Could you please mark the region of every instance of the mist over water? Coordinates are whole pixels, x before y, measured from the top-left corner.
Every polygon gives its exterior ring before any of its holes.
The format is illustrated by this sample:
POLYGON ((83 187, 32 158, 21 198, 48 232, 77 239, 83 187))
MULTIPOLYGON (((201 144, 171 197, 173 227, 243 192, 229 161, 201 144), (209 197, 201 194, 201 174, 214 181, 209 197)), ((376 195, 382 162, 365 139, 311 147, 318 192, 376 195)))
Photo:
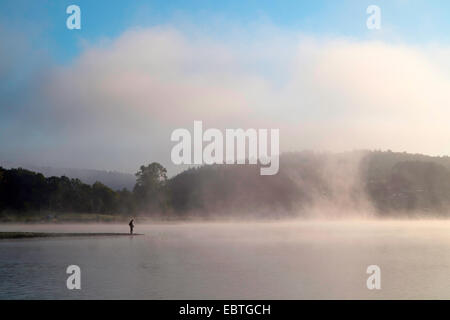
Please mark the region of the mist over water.
POLYGON ((365 185, 365 174, 364 161, 369 154, 364 151, 355 151, 357 152, 335 153, 337 154, 326 153, 322 154, 312 152, 303 156, 307 158, 311 157, 312 174, 304 171, 296 172, 296 168, 300 166, 299 160, 294 154, 286 156, 287 167, 288 175, 293 177, 297 188, 308 194, 308 199, 307 204, 298 206, 298 214, 303 217, 318 219, 356 219, 364 219, 376 216, 374 205, 369 199, 365 185), (304 177, 310 175, 320 182, 313 182, 309 179, 304 177), (292 165, 290 156, 293 158, 295 165, 292 165))
MULTIPOLYGON (((318 220, 293 220, 278 222, 221 222, 207 223, 137 224, 135 231, 146 235, 134 237, 93 237, 20 240, 0 240, 0 298, 7 299, 27 298, 84 299, 94 298, 109 299, 123 298, 150 299, 366 299, 450 298, 450 284, 448 278, 450 267, 450 220, 318 220), (80 265, 82 275, 82 290, 66 290, 66 267, 72 264, 80 265), (376 264, 381 267, 381 290, 367 290, 367 266, 376 264)), ((127 232, 127 225, 94 224, 90 225, 2 225, 0 231, 81 232, 127 232)))

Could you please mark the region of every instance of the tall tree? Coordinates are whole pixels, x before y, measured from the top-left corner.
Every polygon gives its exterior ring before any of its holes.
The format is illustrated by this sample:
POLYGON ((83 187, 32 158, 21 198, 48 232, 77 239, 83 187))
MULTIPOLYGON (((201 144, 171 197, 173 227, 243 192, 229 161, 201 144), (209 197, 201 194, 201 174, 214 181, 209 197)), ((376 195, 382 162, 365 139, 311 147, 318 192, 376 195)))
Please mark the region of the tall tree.
POLYGON ((167 170, 159 163, 154 162, 146 166, 141 166, 139 171, 136 174, 137 180, 133 192, 137 202, 141 210, 152 212, 165 210, 167 199, 166 195, 167 177, 167 170))

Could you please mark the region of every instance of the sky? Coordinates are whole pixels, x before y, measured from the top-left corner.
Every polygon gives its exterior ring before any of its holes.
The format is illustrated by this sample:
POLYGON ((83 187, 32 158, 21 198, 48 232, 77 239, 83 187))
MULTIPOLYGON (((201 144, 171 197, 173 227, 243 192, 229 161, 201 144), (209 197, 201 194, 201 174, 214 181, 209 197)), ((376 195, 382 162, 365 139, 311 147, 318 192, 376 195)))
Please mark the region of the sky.
POLYGON ((153 1, 135 0, 125 1, 1 0, 0 8, 0 160, 46 166, 100 169, 135 172, 140 165, 157 161, 169 168, 169 173, 178 170, 170 161, 170 133, 177 128, 193 129, 193 120, 202 120, 207 128, 280 128, 280 151, 297 151, 308 149, 323 151, 344 151, 358 149, 375 149, 414 152, 436 155, 450 155, 450 107, 450 2, 413 0, 327 1, 153 1), (66 8, 74 3, 81 8, 81 30, 68 30, 66 8), (381 30, 369 30, 366 25, 368 5, 377 5, 381 11, 381 30))

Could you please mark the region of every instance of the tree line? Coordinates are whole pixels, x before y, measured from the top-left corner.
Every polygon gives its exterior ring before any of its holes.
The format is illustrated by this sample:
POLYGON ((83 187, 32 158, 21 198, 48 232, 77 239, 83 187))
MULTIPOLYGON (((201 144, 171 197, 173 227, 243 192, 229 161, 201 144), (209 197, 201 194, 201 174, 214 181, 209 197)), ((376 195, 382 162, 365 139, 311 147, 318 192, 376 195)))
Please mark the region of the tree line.
POLYGON ((166 168, 158 163, 141 166, 136 174, 136 184, 132 190, 123 189, 116 191, 99 182, 90 185, 67 177, 45 177, 41 174, 23 169, 0 169, 0 212, 56 212, 163 215, 181 218, 192 215, 205 217, 238 215, 273 218, 307 214, 312 207, 324 205, 333 208, 364 210, 364 206, 368 204, 381 216, 422 213, 447 216, 450 211, 450 157, 433 157, 403 153, 372 151, 363 151, 335 154, 308 152, 282 154, 280 158, 280 172, 273 176, 260 176, 258 165, 210 165, 188 169, 168 180, 166 168))
POLYGON ((125 189, 115 191, 98 181, 91 185, 84 183, 78 179, 71 179, 65 176, 57 177, 46 177, 42 174, 20 168, 7 170, 0 167, 0 212, 8 211, 13 213, 50 211, 54 212, 89 213, 129 214, 141 211, 152 212, 166 210, 165 189, 167 180, 166 169, 156 162, 146 166, 142 166, 136 174, 136 183, 132 191, 125 189))

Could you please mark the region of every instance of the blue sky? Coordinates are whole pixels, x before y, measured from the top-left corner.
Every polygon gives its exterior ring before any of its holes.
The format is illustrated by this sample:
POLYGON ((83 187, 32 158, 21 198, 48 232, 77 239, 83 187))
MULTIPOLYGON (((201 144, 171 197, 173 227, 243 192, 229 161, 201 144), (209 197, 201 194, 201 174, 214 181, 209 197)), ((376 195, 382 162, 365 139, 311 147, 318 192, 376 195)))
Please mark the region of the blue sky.
POLYGON ((130 1, 90 0, 2 0, 0 4, 0 16, 1 24, 7 31, 14 30, 30 35, 33 43, 37 48, 47 47, 52 57, 62 62, 72 59, 80 52, 82 40, 93 42, 116 37, 129 28, 138 27, 146 27, 163 24, 191 24, 206 30, 220 30, 221 22, 226 26, 231 23, 245 28, 255 23, 270 23, 279 28, 311 34, 347 36, 361 38, 375 36, 365 28, 366 8, 373 3, 382 9, 382 22, 385 27, 389 28, 396 38, 406 42, 416 43, 427 42, 450 42, 450 2, 443 0, 344 0, 340 1, 332 0, 305 1, 295 0, 276 1, 272 0, 236 0, 224 1, 206 0, 188 1, 184 0, 160 1, 128 0, 130 1), (64 27, 67 16, 65 9, 72 4, 77 4, 82 9, 82 30, 72 31, 64 27))
POLYGON ((1 0, 0 8, 0 160, 51 166, 119 170, 131 172, 147 161, 159 161, 170 168, 170 132, 178 127, 190 127, 194 120, 203 120, 206 126, 281 128, 281 151, 312 149, 336 151, 358 149, 388 149, 439 155, 450 154, 450 130, 446 121, 450 116, 450 1, 403 0, 283 1, 268 0, 196 1, 179 0, 163 1, 127 0, 1 0), (66 8, 74 3, 81 8, 82 30, 68 30, 66 8), (377 4, 381 10, 381 30, 368 30, 366 7, 377 4))

